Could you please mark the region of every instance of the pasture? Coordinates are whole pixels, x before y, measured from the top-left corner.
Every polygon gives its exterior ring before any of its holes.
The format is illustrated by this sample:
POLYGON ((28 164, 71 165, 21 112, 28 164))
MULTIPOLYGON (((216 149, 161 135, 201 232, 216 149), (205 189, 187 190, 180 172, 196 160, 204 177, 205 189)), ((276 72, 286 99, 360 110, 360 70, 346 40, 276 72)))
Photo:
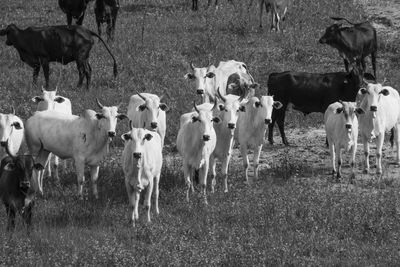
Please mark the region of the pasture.
MULTIPOLYGON (((114 42, 109 45, 118 62, 119 74, 115 80, 112 75, 112 61, 102 45, 96 41, 90 57, 93 73, 90 91, 76 88, 78 74, 74 63, 66 66, 51 64, 50 89, 58 85, 59 94, 71 98, 73 114, 79 114, 86 108, 97 110, 96 97, 105 105, 122 104, 121 111, 126 112, 129 97, 137 91, 170 95, 164 100, 169 106, 164 153, 164 161, 160 184, 160 216, 152 215, 152 222, 146 225, 143 207, 139 211, 140 221, 134 229, 128 222, 128 204, 120 159, 123 147, 119 137, 129 129, 126 120, 119 123, 110 154, 101 166, 98 184, 100 200, 94 200, 88 179, 85 184, 83 202, 76 197, 76 175, 73 167, 61 168, 61 186, 49 177, 44 181, 44 196, 37 199, 33 220, 34 229, 28 237, 19 217, 16 232, 6 233, 6 216, 3 206, 0 213, 0 265, 155 265, 392 265, 399 262, 400 204, 399 168, 393 164, 395 151, 385 142, 383 160, 383 176, 379 179, 375 174, 375 150, 371 150, 372 174, 362 174, 362 144, 358 147, 356 181, 354 185, 347 184, 350 169, 346 160, 343 169, 344 177, 340 183, 334 183, 331 178, 330 156, 325 144, 322 113, 305 116, 293 110, 287 114, 287 137, 292 146, 284 147, 276 129, 274 146, 265 145, 262 151, 260 177, 251 188, 245 185, 241 159, 237 148, 229 169, 229 193, 223 194, 221 178, 217 180, 216 192, 212 195, 208 187, 208 207, 195 197, 186 203, 181 158, 176 154, 175 143, 180 114, 191 110, 193 98, 200 102, 191 83, 182 78, 190 70, 189 62, 205 66, 209 60, 215 64, 222 60, 234 59, 245 62, 265 95, 268 75, 272 72, 288 70, 323 72, 343 70, 343 64, 335 49, 317 43, 326 27, 332 23, 328 16, 341 16, 355 22, 368 18, 361 4, 380 5, 379 1, 369 0, 356 1, 302 0, 292 1, 281 34, 268 32, 270 20, 264 17, 264 29, 258 29, 258 3, 247 9, 248 1, 234 1, 234 6, 223 0, 221 8, 205 10, 205 1, 201 2, 198 12, 190 11, 191 0, 120 0, 121 7, 117 22, 114 42)), ((0 112, 8 113, 14 105, 17 115, 26 120, 37 108, 30 99, 41 91, 32 86, 32 69, 21 61, 15 49, 4 45, 5 38, 0 37, 0 112)), ((55 0, 1 0, 0 27, 13 23, 22 28, 30 26, 65 24, 66 20, 55 0)), ((378 31, 378 80, 387 79, 387 83, 395 88, 400 86, 399 40, 397 33, 378 31)), ((87 11, 83 25, 96 32, 92 2, 87 11)), ((45 84, 41 71, 38 85, 45 84)), ((367 70, 372 69, 368 59, 367 70)))

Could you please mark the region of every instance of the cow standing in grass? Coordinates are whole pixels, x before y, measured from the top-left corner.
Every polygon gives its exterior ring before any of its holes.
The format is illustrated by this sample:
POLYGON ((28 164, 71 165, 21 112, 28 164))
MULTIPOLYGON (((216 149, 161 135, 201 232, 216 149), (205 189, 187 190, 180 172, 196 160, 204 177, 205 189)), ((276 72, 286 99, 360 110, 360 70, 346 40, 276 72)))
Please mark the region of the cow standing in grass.
POLYGON ((365 164, 364 172, 369 173, 369 141, 375 137, 376 149, 377 174, 382 174, 382 150, 385 132, 394 129, 394 142, 396 146, 396 164, 400 164, 400 137, 399 133, 400 127, 400 98, 397 90, 389 86, 382 86, 381 84, 368 83, 365 88, 361 88, 359 91, 359 107, 366 113, 359 117, 360 129, 361 138, 364 146, 365 164))
POLYGON ((58 0, 59 7, 60 7, 63 12, 67 15, 67 24, 70 25, 72 24, 72 18, 76 19, 76 24, 78 25, 82 25, 86 10, 88 3, 92 1, 93 0, 58 0))
POLYGON ((0 114, 0 159, 4 158, 7 154, 6 152, 7 148, 11 154, 17 154, 19 150, 23 140, 24 136, 24 128, 22 120, 17 116, 16 117, 14 108, 10 114, 0 114))
POLYGON ((358 131, 358 123, 357 114, 361 114, 365 111, 356 107, 356 102, 343 102, 341 101, 330 104, 324 115, 325 128, 326 132, 327 140, 329 144, 329 150, 331 155, 333 171, 332 173, 338 181, 341 177, 341 172, 342 160, 341 153, 342 149, 351 153, 351 158, 350 163, 352 170, 350 181, 355 177, 355 158, 357 149, 358 131), (336 170, 336 159, 339 167, 336 170))
POLYGON ((131 128, 131 131, 122 135, 122 138, 125 142, 124 150, 122 156, 122 164, 125 177, 125 184, 129 200, 129 205, 131 208, 131 221, 134 227, 136 221, 139 219, 138 209, 140 196, 140 192, 145 188, 147 188, 145 198, 145 206, 147 213, 147 221, 150 222, 150 216, 151 198, 154 187, 155 199, 155 209, 157 214, 159 214, 158 198, 159 196, 159 186, 162 164, 162 146, 161 139, 158 133, 141 128, 131 128))
POLYGON ((119 0, 96 0, 94 10, 98 32, 99 36, 101 36, 101 24, 103 23, 107 23, 106 34, 107 32, 108 41, 112 41, 114 40, 115 28, 118 12, 120 6, 119 4, 119 0))
MULTIPOLYGON (((259 0, 259 23, 260 21, 259 27, 262 28, 262 16, 264 7, 265 7, 267 16, 270 11, 271 13, 271 31, 275 29, 276 33, 280 31, 280 21, 284 21, 287 10, 289 4, 289 0, 259 0)), ((253 2, 253 0, 252 0, 250 4, 251 6, 253 2)))

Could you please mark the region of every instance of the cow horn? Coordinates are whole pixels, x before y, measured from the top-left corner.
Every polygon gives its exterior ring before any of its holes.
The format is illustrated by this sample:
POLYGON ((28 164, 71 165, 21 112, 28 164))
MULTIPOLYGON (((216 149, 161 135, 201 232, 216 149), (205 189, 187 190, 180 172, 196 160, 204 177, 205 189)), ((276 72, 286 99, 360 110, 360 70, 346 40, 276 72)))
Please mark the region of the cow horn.
POLYGON ((217 106, 217 101, 218 103, 217 99, 215 99, 213 107, 212 106, 211 111, 214 110, 217 106))
POLYGON ((46 91, 44 87, 42 85, 41 89, 42 93, 46 91))
POLYGON ((161 102, 163 98, 164 98, 166 93, 164 92, 159 98, 160 102, 161 102))
POLYGON ((13 159, 17 158, 16 157, 16 155, 12 154, 9 148, 9 143, 7 139, 6 143, 5 148, 7 154, 13 159))
POLYGON ((368 85, 369 83, 364 77, 363 80, 364 84, 368 85))
POLYGON ((11 108, 11 114, 15 115, 15 109, 13 105, 11 108))
POLYGON ((104 107, 100 102, 97 97, 96 100, 98 106, 100 106, 98 107, 102 109, 104 107))
POLYGON ((133 129, 132 120, 129 120, 129 129, 133 129))
POLYGON ((193 62, 190 62, 190 66, 193 71, 195 67, 193 63, 193 62))
POLYGON ((145 102, 146 100, 147 99, 143 96, 138 92, 137 91, 138 96, 144 100, 145 102))
POLYGON ((196 112, 199 113, 200 113, 200 112, 196 106, 196 104, 194 100, 193 102, 193 106, 196 112))
POLYGON ((220 88, 218 87, 217 91, 218 95, 225 104, 226 101, 226 97, 222 96, 220 92, 220 88))
POLYGON ((337 101, 344 106, 344 104, 342 100, 337 101))
POLYGON ((385 85, 383 84, 387 81, 386 77, 385 77, 381 84, 381 85, 385 85))

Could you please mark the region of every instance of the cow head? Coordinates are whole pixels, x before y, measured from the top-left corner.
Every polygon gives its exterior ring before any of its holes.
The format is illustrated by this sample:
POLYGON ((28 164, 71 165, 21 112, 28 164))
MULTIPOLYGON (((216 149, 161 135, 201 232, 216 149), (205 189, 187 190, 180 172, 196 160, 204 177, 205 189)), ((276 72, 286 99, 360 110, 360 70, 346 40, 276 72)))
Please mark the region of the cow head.
POLYGON ((57 94, 57 88, 53 91, 46 91, 43 87, 42 90, 42 95, 33 97, 32 100, 35 103, 37 103, 37 111, 50 110, 55 110, 57 106, 58 105, 64 103, 65 103, 66 99, 65 97, 59 96, 57 94))
POLYGON ((140 98, 145 102, 139 106, 137 111, 141 113, 141 119, 143 124, 142 127, 148 129, 152 130, 156 130, 158 128, 159 124, 159 119, 160 111, 164 112, 168 110, 168 106, 164 103, 161 103, 161 101, 164 95, 163 94, 160 98, 148 97, 147 97, 139 93, 137 93, 140 98))
POLYGON ((18 27, 14 24, 10 24, 4 29, 0 30, 0 36, 7 36, 6 43, 6 45, 11 46, 17 43, 17 40, 19 31, 18 27))
MULTIPOLYGON (((262 122, 266 124, 267 125, 271 123, 273 121, 271 120, 272 112, 273 108, 278 109, 279 109, 283 106, 281 102, 273 100, 273 96, 263 96, 259 99, 256 97, 252 97, 249 102, 252 106, 252 108, 256 110, 256 114, 254 119, 256 124, 260 122, 262 122)), ((246 112, 246 109, 244 105, 244 108, 240 108, 240 110, 246 112)))
POLYGON ((338 41, 340 34, 340 32, 342 28, 342 24, 335 23, 327 28, 325 31, 324 35, 319 39, 319 43, 324 44, 332 45, 336 43, 338 41))
POLYGON ((208 67, 199 68, 195 67, 193 63, 190 64, 192 71, 192 72, 185 75, 185 79, 192 80, 195 82, 196 93, 203 96, 209 95, 213 87, 214 89, 215 79, 215 69, 216 69, 214 65, 211 65, 208 67))
POLYGON ((234 131, 236 127, 236 123, 238 118, 239 112, 240 104, 243 99, 243 96, 240 97, 235 95, 230 94, 228 95, 223 96, 220 94, 219 87, 217 91, 221 101, 218 105, 219 114, 222 121, 222 125, 227 128, 230 129, 232 134, 234 134, 234 131))
MULTIPOLYGON (((10 148, 5 146, 12 145, 13 140, 12 136, 16 134, 23 135, 23 123, 21 119, 17 116, 15 114, 14 108, 11 114, 0 114, 0 146, 7 149, 15 149, 12 147, 10 148)), ((16 151, 11 151, 12 153, 16 153, 16 151)))
POLYGON ((99 107, 101 108, 102 112, 100 113, 96 113, 96 117, 100 122, 102 126, 102 128, 106 130, 108 137, 111 138, 115 137, 116 133, 116 129, 117 121, 118 119, 122 120, 128 117, 124 114, 119 114, 118 111, 119 106, 113 106, 109 107, 105 106, 102 105, 96 97, 96 101, 99 107))
POLYGON ((357 96, 360 108, 366 112, 370 112, 371 113, 373 118, 377 118, 376 117, 377 112, 379 112, 379 105, 381 98, 389 95, 390 91, 386 88, 382 86, 382 84, 367 83, 366 85, 367 86, 360 89, 357 96))
POLYGON ((345 102, 339 101, 341 107, 338 107, 335 111, 336 114, 341 114, 339 115, 343 116, 344 125, 343 125, 349 134, 353 131, 354 127, 358 128, 358 123, 356 115, 361 114, 365 113, 364 112, 361 108, 356 108, 356 103, 354 102, 345 102))
POLYGON ((216 106, 217 104, 217 100, 211 110, 207 110, 202 108, 200 110, 196 105, 194 100, 193 104, 195 112, 192 118, 192 123, 200 124, 199 125, 199 129, 201 133, 201 137, 204 142, 210 141, 210 140, 214 135, 215 137, 215 133, 212 122, 213 123, 219 123, 221 118, 217 117, 213 117, 212 112, 216 106))

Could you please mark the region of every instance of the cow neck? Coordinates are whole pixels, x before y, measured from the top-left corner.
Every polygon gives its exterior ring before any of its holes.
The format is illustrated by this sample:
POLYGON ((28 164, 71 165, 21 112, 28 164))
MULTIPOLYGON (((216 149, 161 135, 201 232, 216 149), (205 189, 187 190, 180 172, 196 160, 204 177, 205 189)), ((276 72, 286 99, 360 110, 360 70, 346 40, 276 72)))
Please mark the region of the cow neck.
POLYGON ((90 140, 89 138, 91 137, 95 144, 93 148, 94 152, 98 152, 103 150, 106 149, 106 153, 108 153, 109 149, 109 140, 108 134, 106 130, 104 130, 101 120, 94 119, 97 121, 92 126, 89 132, 90 134, 91 132, 90 137, 88 135, 88 140, 90 140))

